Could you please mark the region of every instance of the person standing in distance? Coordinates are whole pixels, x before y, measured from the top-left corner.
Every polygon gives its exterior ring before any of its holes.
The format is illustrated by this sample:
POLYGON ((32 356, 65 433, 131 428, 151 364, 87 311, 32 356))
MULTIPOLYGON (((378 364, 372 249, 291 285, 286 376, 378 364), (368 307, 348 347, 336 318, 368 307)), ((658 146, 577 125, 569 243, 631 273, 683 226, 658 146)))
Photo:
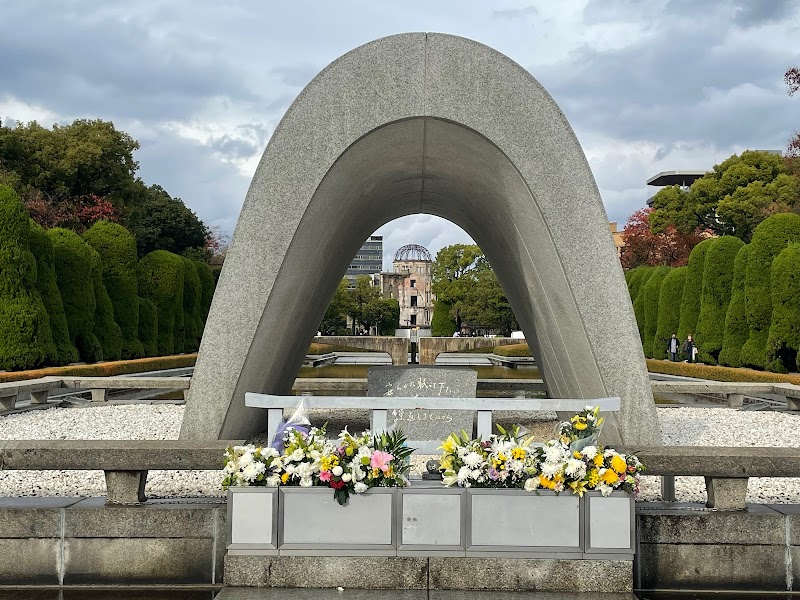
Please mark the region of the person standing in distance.
POLYGON ((692 334, 689 334, 686 341, 683 344, 681 348, 682 353, 687 356, 687 360, 685 361, 690 363, 694 362, 694 351, 695 347, 693 338, 692 334))
POLYGON ((674 332, 669 340, 668 349, 668 353, 671 361, 675 362, 678 360, 679 346, 679 339, 678 341, 677 336, 674 332))

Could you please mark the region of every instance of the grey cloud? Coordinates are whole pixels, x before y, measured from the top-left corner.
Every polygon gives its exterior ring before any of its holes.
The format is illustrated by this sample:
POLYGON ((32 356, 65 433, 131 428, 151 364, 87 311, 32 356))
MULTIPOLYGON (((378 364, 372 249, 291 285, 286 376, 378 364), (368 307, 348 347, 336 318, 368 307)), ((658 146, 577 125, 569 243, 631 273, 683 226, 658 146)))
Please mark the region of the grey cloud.
POLYGON ((494 10, 492 12, 492 17, 498 19, 521 19, 529 17, 535 17, 539 15, 539 10, 533 5, 522 8, 494 10))
POLYGON ((276 75, 280 82, 287 86, 301 88, 308 84, 317 74, 321 69, 321 67, 309 64, 302 64, 298 65, 291 65, 275 67, 270 70, 270 73, 276 75))
POLYGON ((230 159, 239 159, 248 158, 263 151, 271 134, 271 130, 267 125, 256 123, 237 126, 233 132, 212 141, 209 146, 215 151, 230 159))
POLYGON ((797 3, 793 0, 737 0, 735 10, 734 22, 738 25, 744 28, 755 27, 767 23, 775 22, 788 17, 797 9, 797 3))

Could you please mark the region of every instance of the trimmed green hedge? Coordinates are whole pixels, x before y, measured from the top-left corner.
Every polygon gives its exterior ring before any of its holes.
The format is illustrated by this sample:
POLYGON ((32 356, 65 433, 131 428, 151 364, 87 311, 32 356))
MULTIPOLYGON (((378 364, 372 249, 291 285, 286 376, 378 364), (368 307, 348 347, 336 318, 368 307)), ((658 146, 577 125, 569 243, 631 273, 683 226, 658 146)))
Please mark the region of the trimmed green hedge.
MULTIPOLYGON (((677 333, 680 320, 680 308, 688 267, 682 266, 671 270, 664 278, 661 285, 658 308, 658 321, 657 328, 653 343, 653 358, 668 358, 669 342, 673 333, 677 333)), ((680 340, 677 347, 680 348, 680 340)))
POLYGON ((450 337, 456 332, 456 323, 450 317, 451 305, 439 300, 435 300, 431 324, 431 335, 435 337, 450 337))
POLYGON ((155 304, 150 300, 143 298, 138 298, 139 317, 138 332, 138 339, 142 342, 144 351, 147 356, 158 356, 158 312, 155 304))
POLYGON ((35 379, 47 376, 87 377, 91 376, 106 377, 160 370, 194 366, 197 356, 196 354, 188 354, 173 356, 165 356, 124 361, 105 362, 91 365, 74 365, 4 373, 0 371, 0 383, 35 379))
POLYGON ((103 353, 103 360, 117 361, 121 359, 122 345, 122 331, 114 319, 114 308, 103 281, 102 272, 102 264, 100 256, 95 250, 90 247, 91 256, 92 277, 95 295, 95 306, 94 333, 100 343, 103 353))
POLYGON ((767 347, 767 370, 782 373, 799 369, 798 352, 800 348, 800 245, 794 243, 782 251, 773 261, 771 271, 771 300, 773 309, 767 347))
POLYGON ((172 354, 183 349, 185 336, 183 303, 184 275, 184 268, 181 256, 162 250, 155 250, 144 257, 139 261, 138 276, 140 292, 144 298, 152 301, 158 310, 158 353, 163 354, 172 354))
POLYGON ((708 364, 716 364, 723 344, 726 316, 731 296, 735 257, 744 245, 743 240, 730 236, 723 236, 712 241, 706 253, 700 313, 695 334, 695 342, 698 347, 698 361, 708 364))
MULTIPOLYGON (((527 343, 522 343, 518 344, 511 344, 495 347, 492 349, 492 353, 497 355, 507 357, 531 357, 532 355, 527 343)), ((487 348, 486 351, 491 350, 487 348)))
POLYGON ((54 250, 56 280, 61 295, 68 327, 72 341, 84 362, 95 362, 103 359, 102 347, 95 334, 95 320, 96 302, 92 270, 93 258, 96 254, 75 232, 60 228, 47 230, 47 234, 53 244, 54 250))
POLYGON ((138 333, 139 323, 138 283, 136 274, 137 264, 136 242, 134 236, 119 224, 100 220, 84 233, 84 240, 100 255, 102 280, 113 307, 114 320, 120 327, 122 336, 121 353, 123 359, 137 358, 144 356, 144 349, 138 333))
POLYGON ((631 277, 631 286, 630 291, 635 292, 635 296, 632 296, 632 300, 634 312, 641 341, 644 342, 645 312, 645 296, 642 292, 649 278, 655 273, 655 267, 638 267, 640 275, 635 275, 631 277))
POLYGON ((184 285, 183 292, 183 307, 185 323, 185 334, 184 351, 189 352, 197 351, 203 331, 203 322, 201 316, 202 285, 195 262, 185 257, 181 257, 183 264, 184 285))
POLYGON ((681 305, 680 316, 680 322, 678 330, 678 338, 683 341, 687 339, 688 335, 695 335, 700 312, 705 264, 706 253, 714 241, 712 237, 700 243, 692 249, 688 262, 688 268, 681 305))
POLYGON ((777 255, 786 248, 789 243, 800 241, 800 215, 792 213, 780 213, 772 216, 760 223, 754 232, 747 267, 745 280, 746 310, 749 332, 749 336, 741 351, 741 363, 745 366, 765 368, 767 363, 767 345, 772 314, 771 289, 771 278, 770 274, 772 262, 777 255))
POLYGON ((719 355, 719 363, 731 367, 741 367, 741 350, 749 335, 749 328, 747 322, 745 303, 745 276, 751 245, 745 245, 740 249, 735 257, 731 290, 731 297, 726 315, 722 349, 719 355))
POLYGON ((18 369, 41 365, 51 355, 57 353, 52 341, 49 318, 37 287, 37 265, 33 254, 30 249, 30 231, 28 215, 18 195, 8 186, 0 185, 0 369, 18 369))
POLYGON ((647 359, 646 363, 649 372, 690 377, 718 381, 769 383, 789 383, 800 385, 800 375, 794 374, 780 374, 741 368, 703 365, 695 363, 674 362, 662 360, 647 359))
POLYGON ((654 340, 657 328, 659 315, 659 301, 662 282, 669 273, 671 269, 665 266, 655 268, 652 275, 648 280, 640 294, 644 296, 644 309, 645 317, 643 347, 646 356, 652 358, 654 355, 654 340))
POLYGON ((203 324, 206 322, 214 294, 215 286, 215 280, 211 268, 207 263, 200 261, 195 261, 195 265, 200 279, 201 289, 200 316, 203 324))
POLYGON ((52 242, 42 227, 32 220, 29 220, 30 232, 30 247, 36 260, 37 268, 37 286, 48 315, 52 337, 52 351, 48 351, 47 362, 54 365, 64 365, 79 361, 77 348, 73 345, 70 336, 61 296, 57 284, 54 265, 55 253, 52 242))

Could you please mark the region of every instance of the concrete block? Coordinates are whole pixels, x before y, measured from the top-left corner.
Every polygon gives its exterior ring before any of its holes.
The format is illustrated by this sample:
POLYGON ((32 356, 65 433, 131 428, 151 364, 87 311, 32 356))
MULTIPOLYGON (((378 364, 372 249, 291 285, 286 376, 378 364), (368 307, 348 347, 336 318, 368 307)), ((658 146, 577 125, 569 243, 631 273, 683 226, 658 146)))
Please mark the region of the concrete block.
POLYGON ((683 590, 735 590, 750 591, 754 590, 775 591, 786 590, 786 547, 778 545, 734 545, 728 544, 710 545, 688 544, 641 544, 637 559, 641 572, 641 579, 637 587, 644 589, 683 590))
POLYGON ((60 509, 24 508, 4 509, 0 507, 0 538, 57 538, 61 536, 61 513, 60 509))
POLYGON ((213 538, 215 531, 215 516, 216 504, 191 506, 147 504, 140 506, 97 505, 104 501, 99 497, 84 505, 71 508, 65 511, 64 524, 64 536, 72 538, 213 538))
POLYGON ((504 558, 466 558, 430 557, 430 590, 443 590, 563 591, 574 592, 631 592, 633 585, 633 569, 631 561, 597 560, 510 559, 504 558))
POLYGON ((60 539, 0 539, 0 585, 59 585, 60 551, 60 539))
POLYGON ((49 394, 49 390, 41 390, 39 391, 31 391, 30 394, 31 402, 34 404, 46 404, 48 399, 49 394))
POLYGON ((147 497, 145 493, 145 488, 148 471, 107 471, 105 473, 107 497, 109 502, 120 504, 138 504, 146 501, 147 497))
POLYGON ((123 539, 94 538, 90 539, 65 538, 64 543, 64 585, 85 584, 131 585, 140 584, 210 584, 212 580, 212 556, 213 540, 184 538, 178 539, 123 539))
POLYGON ((275 557, 261 556, 237 556, 228 554, 225 558, 225 585, 251 587, 283 587, 334 588, 340 586, 345 588, 419 590, 426 589, 428 581, 428 559, 421 557, 320 557, 286 556, 275 557))
POLYGON ((14 409, 16 404, 16 394, 12 396, 0 396, 0 410, 5 411, 14 409))
POLYGON ((638 533, 641 543, 652 544, 748 544, 779 545, 785 543, 785 517, 767 507, 758 505, 748 505, 748 511, 699 511, 695 508, 688 510, 638 510, 638 533))
POLYGON ((91 390, 91 401, 96 403, 101 402, 106 402, 108 399, 108 388, 102 388, 98 389, 96 388, 91 390))
POLYGON ((707 499, 706 506, 709 508, 714 508, 718 510, 727 511, 744 510, 747 491, 748 478, 735 478, 713 477, 705 476, 705 480, 707 492, 707 499))
POLYGON ((727 398, 729 408, 739 408, 743 407, 744 401, 744 394, 729 394, 727 398))
POLYGON ((224 504, 215 508, 214 513, 213 521, 215 541, 214 554, 214 564, 213 583, 222 583, 224 579, 224 561, 226 553, 227 539, 227 508, 224 504))

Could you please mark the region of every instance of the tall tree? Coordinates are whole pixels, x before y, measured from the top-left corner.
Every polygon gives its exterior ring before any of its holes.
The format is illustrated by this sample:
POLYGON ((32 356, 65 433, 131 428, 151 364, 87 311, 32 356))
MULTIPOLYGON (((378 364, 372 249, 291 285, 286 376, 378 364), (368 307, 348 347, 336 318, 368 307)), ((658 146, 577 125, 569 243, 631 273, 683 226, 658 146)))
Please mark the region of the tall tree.
MULTIPOLYGON (((652 209, 645 208, 637 211, 629 218, 622 232, 622 237, 625 244, 621 251, 620 261, 624 269, 631 269, 641 266, 682 266, 687 264, 689 254, 694 246, 704 239, 699 230, 693 230, 688 233, 682 233, 675 225, 669 225, 662 231, 657 233, 653 231, 650 222, 652 209)), ((679 193, 672 188, 668 188, 673 193, 679 193)))
POLYGON ((672 225, 684 233, 708 229, 719 235, 732 235, 749 243, 756 225, 773 214, 795 210, 800 203, 800 186, 796 178, 788 174, 787 162, 779 155, 761 151, 745 151, 740 156, 734 155, 714 167, 713 170, 694 182, 688 191, 676 186, 662 190, 653 198, 653 211, 648 219, 654 232, 663 232, 672 225))
POLYGON ((326 311, 319 328, 320 332, 324 335, 347 335, 347 316, 352 313, 353 305, 353 301, 348 290, 348 280, 344 277, 339 283, 326 311))
POLYGON ((439 300, 452 306, 450 315, 456 324, 456 329, 460 329, 461 321, 465 319, 460 315, 458 303, 464 299, 474 283, 477 270, 484 267, 488 264, 478 245, 455 244, 441 248, 438 252, 432 268, 432 290, 439 300))

